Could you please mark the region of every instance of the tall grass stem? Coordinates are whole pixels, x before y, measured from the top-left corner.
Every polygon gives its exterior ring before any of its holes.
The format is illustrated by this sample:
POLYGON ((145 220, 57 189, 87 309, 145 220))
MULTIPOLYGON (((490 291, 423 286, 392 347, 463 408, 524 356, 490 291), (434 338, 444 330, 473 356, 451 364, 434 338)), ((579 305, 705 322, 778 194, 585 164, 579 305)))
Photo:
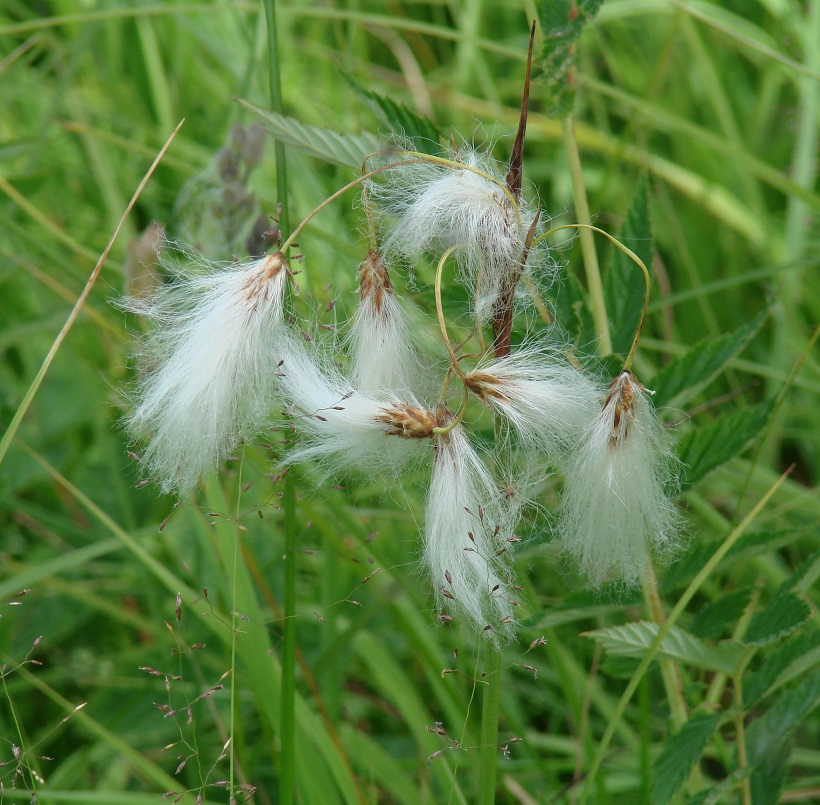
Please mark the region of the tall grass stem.
MULTIPOLYGON (((592 234, 589 230, 583 228, 579 231, 592 315, 599 341, 599 355, 604 356, 612 353, 612 344, 609 328, 600 269, 592 234)), ((562 121, 563 141, 568 160, 577 219, 580 224, 591 225, 591 219, 579 153, 571 116, 567 115, 562 121)))
MULTIPOLYGON (((284 607, 281 690, 279 803, 286 805, 295 801, 295 665, 296 630, 295 609, 296 571, 296 499, 293 472, 285 474, 282 505, 284 520, 284 607)), ((279 114, 284 114, 275 0, 264 0, 268 42, 271 109, 279 114)), ((277 139, 275 144, 276 173, 278 202, 281 206, 279 217, 280 231, 284 237, 290 228, 286 159, 284 143, 277 139)))

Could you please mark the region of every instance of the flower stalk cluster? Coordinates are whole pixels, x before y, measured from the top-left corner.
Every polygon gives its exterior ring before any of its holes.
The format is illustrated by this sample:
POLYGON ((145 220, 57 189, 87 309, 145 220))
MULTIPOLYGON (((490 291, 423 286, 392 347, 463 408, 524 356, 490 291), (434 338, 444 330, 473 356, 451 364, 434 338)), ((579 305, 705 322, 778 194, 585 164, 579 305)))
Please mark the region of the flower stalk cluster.
POLYGON ((511 559, 521 507, 512 465, 517 455, 540 471, 535 486, 555 469, 566 479, 558 516, 558 542, 595 586, 612 580, 631 585, 644 580, 651 555, 676 545, 677 521, 670 499, 672 454, 647 392, 628 367, 606 388, 580 365, 568 348, 549 348, 534 341, 514 348, 510 332, 523 277, 532 272, 540 280, 549 272, 539 207, 526 201, 520 182, 525 112, 510 165, 503 174, 487 156, 465 146, 439 158, 394 149, 379 168, 365 165, 361 181, 372 241, 358 269, 359 304, 342 345, 345 361, 331 360, 300 334, 284 315, 286 289, 291 275, 286 242, 277 253, 246 264, 216 265, 188 252, 186 265, 171 266, 172 280, 146 299, 126 300, 122 307, 150 318, 156 327, 145 343, 145 366, 127 423, 130 432, 152 434, 143 454, 146 474, 159 480, 163 491, 187 492, 240 442, 263 430, 275 400, 285 404, 300 435, 283 462, 313 461, 326 476, 353 468, 399 480, 408 461, 428 459, 432 463, 423 530, 423 557, 444 618, 459 618, 495 641, 513 634, 517 604, 511 559), (426 256, 439 259, 435 288, 439 325, 449 358, 437 396, 426 391, 438 368, 422 359, 404 303, 396 294, 390 271, 426 256), (441 299, 443 266, 451 254, 461 267, 457 278, 468 294, 475 338, 458 347, 451 345, 441 299), (494 467, 471 440, 467 418, 470 398, 491 411, 499 423, 494 467), (483 329, 492 329, 491 348, 484 348, 483 329))

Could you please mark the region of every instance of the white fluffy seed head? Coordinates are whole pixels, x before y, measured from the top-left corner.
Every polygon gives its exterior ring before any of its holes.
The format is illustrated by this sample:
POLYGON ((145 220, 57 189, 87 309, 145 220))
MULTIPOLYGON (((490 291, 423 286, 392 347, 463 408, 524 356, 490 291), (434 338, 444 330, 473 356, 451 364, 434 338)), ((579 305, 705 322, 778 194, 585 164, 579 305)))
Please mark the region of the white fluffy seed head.
POLYGON ((494 641, 511 636, 514 628, 514 601, 510 566, 511 528, 510 518, 501 502, 499 491, 479 457, 469 443, 459 424, 450 433, 437 437, 433 471, 426 509, 424 558, 441 607, 451 610, 456 617, 462 617, 474 628, 494 641))
POLYGON ((568 459, 563 497, 559 510, 560 544, 595 586, 611 580, 627 586, 636 585, 646 577, 651 552, 666 554, 679 542, 678 515, 668 495, 674 484, 674 459, 664 430, 643 388, 631 372, 624 371, 611 384, 602 410, 584 435, 580 448, 568 459))
POLYGON ((384 246, 385 252, 412 259, 432 250, 437 256, 450 247, 456 247, 459 261, 473 289, 476 318, 483 323, 491 316, 493 305, 512 275, 520 276, 523 268, 520 264, 528 233, 536 214, 522 201, 514 204, 504 189, 504 182, 488 159, 471 149, 465 149, 452 156, 466 167, 460 169, 422 161, 390 170, 388 183, 370 185, 371 195, 383 213, 396 219, 384 246))
POLYGON ((278 370, 282 394, 296 416, 295 423, 300 435, 297 445, 287 456, 288 463, 309 459, 316 459, 323 473, 329 475, 338 470, 355 467, 366 473, 394 475, 419 451, 421 443, 431 437, 436 415, 424 409, 411 397, 402 400, 387 391, 379 394, 366 393, 355 388, 335 367, 311 354, 306 347, 291 338, 284 352, 284 359, 278 370))
POLYGON ((466 376, 467 386, 486 404, 491 406, 507 419, 516 431, 523 447, 544 451, 554 464, 559 464, 565 455, 576 447, 581 435, 600 410, 599 402, 602 389, 598 383, 581 370, 571 365, 556 353, 532 347, 524 347, 507 356, 481 364, 466 376))
POLYGON ((260 430, 269 412, 274 389, 277 346, 282 329, 283 297, 289 270, 284 256, 277 253, 246 264, 217 265, 189 252, 189 263, 167 265, 175 278, 147 298, 122 300, 120 307, 145 316, 157 326, 147 339, 141 356, 144 370, 134 397, 135 408, 125 422, 132 435, 151 434, 151 439, 141 454, 146 475, 159 481, 164 492, 185 492, 230 453, 240 439, 251 436, 260 430))
POLYGON ((362 392, 391 392, 404 397, 415 387, 419 372, 419 361, 410 339, 403 309, 394 292, 385 263, 380 253, 371 250, 359 268, 359 288, 360 302, 347 341, 351 359, 351 378, 354 386, 362 392))

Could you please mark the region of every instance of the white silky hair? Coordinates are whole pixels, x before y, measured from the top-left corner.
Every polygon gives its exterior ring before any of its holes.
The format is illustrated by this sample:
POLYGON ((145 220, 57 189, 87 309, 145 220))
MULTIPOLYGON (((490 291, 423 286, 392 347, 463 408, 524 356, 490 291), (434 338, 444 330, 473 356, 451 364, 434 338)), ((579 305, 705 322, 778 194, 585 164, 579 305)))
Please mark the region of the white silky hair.
POLYGON ((420 365, 418 354, 413 348, 403 308, 394 294, 386 292, 381 295, 379 307, 371 296, 361 300, 346 340, 351 357, 351 379, 354 386, 362 392, 392 392, 400 396, 407 396, 418 384, 420 365))
POLYGON ((390 425, 383 420, 384 413, 397 404, 419 405, 413 396, 401 400, 390 392, 366 393, 356 388, 337 368, 291 336, 278 372, 283 396, 296 416, 295 423, 300 434, 298 443, 285 459, 288 464, 314 458, 325 477, 339 470, 354 467, 368 474, 383 473, 395 476, 408 460, 416 456, 423 440, 403 438, 390 434, 390 425))
POLYGON ((615 382, 603 409, 584 435, 580 448, 569 458, 563 495, 559 511, 559 528, 561 548, 576 561, 582 573, 596 586, 611 581, 626 586, 635 586, 646 578, 651 553, 665 554, 678 545, 679 539, 679 517, 668 495, 674 484, 674 460, 664 428, 641 386, 629 372, 624 372, 615 382), (632 402, 628 410, 618 410, 625 393, 632 402))
POLYGON ((432 478, 426 506, 424 560, 436 591, 440 607, 452 610, 455 616, 465 618, 471 626, 488 635, 494 642, 512 635, 514 628, 514 610, 510 564, 510 551, 499 552, 512 546, 506 539, 512 536, 509 512, 505 511, 498 488, 476 452, 470 444, 461 426, 457 425, 450 433, 437 439, 432 478))
POLYGON ((187 492, 233 450, 239 441, 260 431, 270 410, 276 382, 277 346, 282 329, 284 292, 289 274, 281 256, 272 255, 247 263, 217 264, 188 251, 186 263, 166 265, 175 277, 148 297, 121 300, 118 306, 148 318, 157 328, 146 338, 141 356, 145 368, 134 396, 135 408, 125 421, 131 435, 152 434, 140 457, 146 475, 159 481, 163 492, 187 492))
POLYGON ((482 362, 467 377, 475 377, 486 391, 486 401, 508 420, 517 433, 524 448, 544 451, 554 464, 559 464, 567 454, 575 450, 582 434, 600 411, 601 385, 584 371, 570 364, 555 351, 547 350, 534 346, 524 346, 504 357, 482 362))
POLYGON ((457 258, 474 291, 475 316, 482 323, 489 318, 494 303, 509 273, 521 271, 520 260, 535 213, 523 200, 518 202, 518 210, 504 189, 504 178, 496 177, 498 184, 486 177, 497 173, 490 160, 471 148, 458 151, 457 157, 466 167, 461 169, 423 161, 391 169, 387 184, 369 184, 372 196, 382 212, 397 219, 383 246, 386 253, 417 260, 424 252, 441 252, 451 247, 457 247, 457 258), (478 170, 488 175, 483 176, 471 169, 478 170))

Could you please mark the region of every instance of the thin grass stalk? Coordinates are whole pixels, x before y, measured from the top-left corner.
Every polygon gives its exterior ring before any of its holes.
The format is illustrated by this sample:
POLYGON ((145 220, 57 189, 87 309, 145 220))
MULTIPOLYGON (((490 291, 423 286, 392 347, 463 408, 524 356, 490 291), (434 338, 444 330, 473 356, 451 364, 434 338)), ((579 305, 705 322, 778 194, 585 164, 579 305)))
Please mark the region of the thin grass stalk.
POLYGON ((498 750, 498 727, 500 711, 502 661, 502 653, 500 647, 490 646, 486 664, 485 679, 487 683, 482 699, 482 713, 479 756, 479 794, 478 805, 494 805, 495 798, 498 750))
MULTIPOLYGON (((13 439, 57 352, 73 326, 94 286, 116 238, 150 178, 184 122, 184 120, 178 124, 156 156, 148 170, 134 192, 113 233, 90 275, 84 288, 77 300, 63 327, 57 336, 17 410, 0 442, 0 462, 1 464, 13 439)), ((0 177, 0 189, 4 189, 8 184, 0 177)))
MULTIPOLYGON (((600 270, 592 233, 588 230, 582 228, 579 233, 584 262, 586 277, 592 315, 599 341, 599 353, 603 356, 612 353, 612 345, 607 316, 600 270)), ((591 220, 577 143, 574 132, 571 116, 567 115, 562 122, 564 146, 568 160, 577 218, 579 223, 587 225, 591 224, 591 220)))
MULTIPOLYGON (((283 480, 284 485, 282 505, 284 520, 284 606, 281 690, 280 739, 279 802, 286 805, 295 801, 296 780, 295 775, 295 704, 296 630, 295 607, 296 575, 296 499, 293 473, 288 471, 283 480)), ((284 108, 280 70, 276 10, 276 0, 263 0, 267 27, 271 108, 275 113, 284 114, 284 108)), ((281 210, 279 214, 279 228, 284 237, 290 231, 286 159, 284 143, 276 139, 275 151, 277 194, 281 210)))

